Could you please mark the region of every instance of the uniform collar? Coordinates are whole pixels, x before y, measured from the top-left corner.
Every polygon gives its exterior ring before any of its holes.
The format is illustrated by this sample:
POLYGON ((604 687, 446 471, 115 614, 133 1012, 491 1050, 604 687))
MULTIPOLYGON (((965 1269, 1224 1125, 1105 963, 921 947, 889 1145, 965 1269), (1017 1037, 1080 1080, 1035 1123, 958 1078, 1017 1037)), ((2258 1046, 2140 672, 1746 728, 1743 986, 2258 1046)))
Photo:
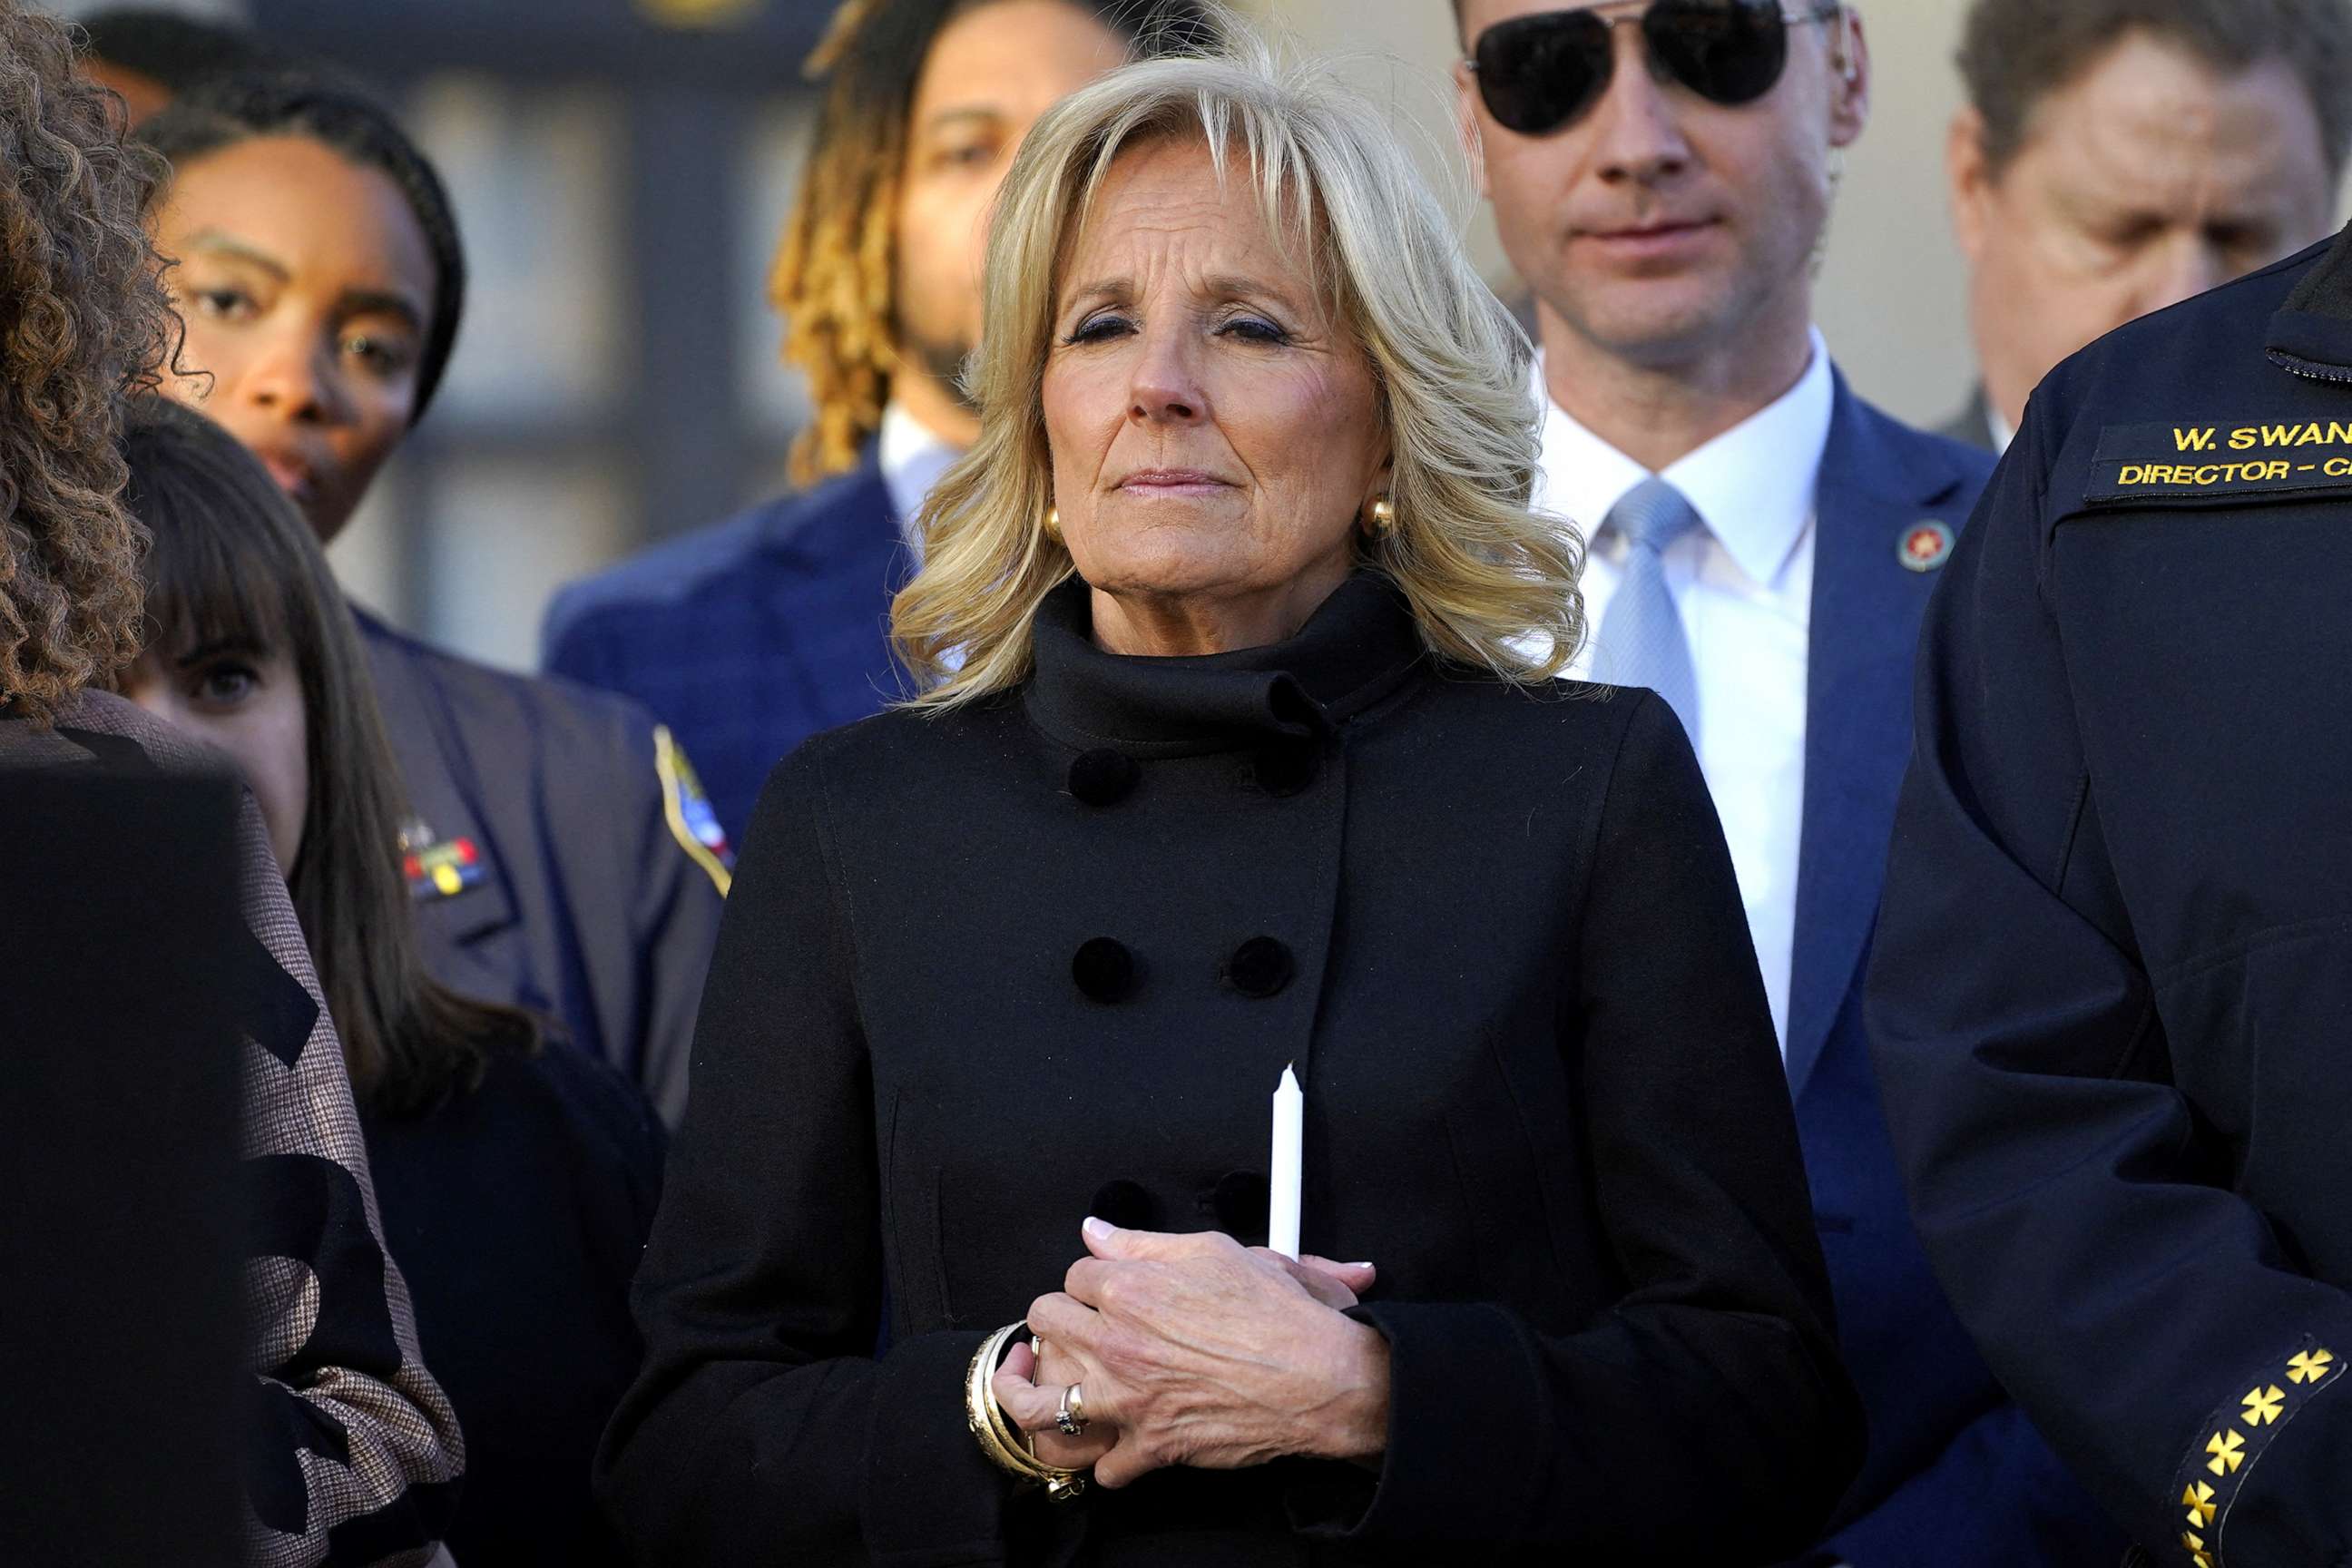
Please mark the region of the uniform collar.
MULTIPOLYGON (((1806 369, 1788 391, 1744 421, 1668 466, 1660 475, 1684 494, 1712 535, 1748 578, 1760 585, 1775 583, 1813 519, 1819 467, 1830 436, 1836 386, 1826 344, 1815 330, 1806 369)), ((1540 509, 1568 519, 1598 542, 1605 518, 1621 499, 1650 476, 1647 470, 1574 419, 1549 398, 1539 358, 1535 390, 1543 413, 1540 509)))
POLYGON ((1104 652, 1092 640, 1090 589, 1076 576, 1051 591, 1040 607, 1033 626, 1035 668, 1024 697, 1032 719, 1049 734, 1083 748, 1113 743, 1145 755, 1175 755, 1235 748, 1275 736, 1302 739, 1328 732, 1393 689, 1425 655, 1412 612, 1394 585, 1379 574, 1359 571, 1329 595, 1294 637, 1280 643, 1213 656, 1171 658, 1121 656, 1104 652))
POLYGON ((2352 227, 2346 228, 2318 254, 2317 264, 2306 273, 2272 321, 2266 346, 2273 362, 2299 374, 2330 382, 2352 382, 2352 227))

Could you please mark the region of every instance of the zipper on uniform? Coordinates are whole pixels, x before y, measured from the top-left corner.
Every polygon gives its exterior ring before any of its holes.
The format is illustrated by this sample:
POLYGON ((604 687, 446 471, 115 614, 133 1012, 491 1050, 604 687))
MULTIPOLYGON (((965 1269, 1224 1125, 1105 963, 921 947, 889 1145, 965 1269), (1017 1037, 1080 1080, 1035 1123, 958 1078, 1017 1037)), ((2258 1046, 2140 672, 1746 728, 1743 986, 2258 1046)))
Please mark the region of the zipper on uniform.
POLYGON ((2352 367, 2329 365, 2308 360, 2277 350, 2270 350, 2268 355, 2275 363, 2302 378, 2334 384, 2352 384, 2352 367))

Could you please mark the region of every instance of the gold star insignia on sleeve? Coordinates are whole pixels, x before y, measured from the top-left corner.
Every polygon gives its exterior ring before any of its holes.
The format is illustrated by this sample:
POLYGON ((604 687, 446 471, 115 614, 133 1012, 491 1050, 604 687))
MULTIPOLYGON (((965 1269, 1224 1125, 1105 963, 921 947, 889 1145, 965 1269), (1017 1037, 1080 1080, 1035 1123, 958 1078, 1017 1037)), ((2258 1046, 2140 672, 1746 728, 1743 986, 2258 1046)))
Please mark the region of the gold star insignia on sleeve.
MULTIPOLYGON (((2189 1530, 2179 1536, 2189 1568, 2219 1568, 2225 1557, 2224 1535, 2238 1493, 2270 1445, 2282 1440, 2308 1403, 2344 1381, 2336 1354, 2306 1334, 2294 1346, 2275 1349, 2267 1363, 2230 1374, 2219 1386, 2245 1388, 2246 1392, 2225 1399, 2208 1417, 2208 1439, 2200 1447, 2192 1440, 2173 1479, 2189 1530), (2251 1385, 2237 1379, 2252 1371, 2251 1385)), ((2184 1568, 2180 1559, 2168 1559, 2174 1568, 2184 1568)))

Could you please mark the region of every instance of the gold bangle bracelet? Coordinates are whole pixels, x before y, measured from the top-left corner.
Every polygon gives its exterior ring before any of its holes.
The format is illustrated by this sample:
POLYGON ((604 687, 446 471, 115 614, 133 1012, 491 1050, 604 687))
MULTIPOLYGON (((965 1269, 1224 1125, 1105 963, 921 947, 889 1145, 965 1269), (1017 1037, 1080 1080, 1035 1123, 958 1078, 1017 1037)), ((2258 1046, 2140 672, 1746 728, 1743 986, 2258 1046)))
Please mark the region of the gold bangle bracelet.
POLYGON ((1065 1471, 1038 1460, 1027 1437, 1010 1420, 992 1394, 992 1380, 1005 1344, 1022 1326, 1015 1323, 1002 1331, 982 1347, 980 1373, 973 1385, 973 1406, 985 1428, 981 1437, 991 1457, 1003 1468, 1032 1484, 1065 1484, 1078 1472, 1065 1471))
POLYGON ((987 1458, 1024 1486, 1043 1484, 1054 1501, 1070 1500, 1084 1492, 1087 1479, 1085 1471, 1052 1466, 1038 1459, 1003 1413, 990 1384, 1005 1346, 1023 1326, 1017 1322, 994 1332, 975 1353, 967 1387, 967 1423, 987 1458))
POLYGON ((1024 1485, 1044 1485, 1049 1497, 1057 1501, 1072 1500, 1087 1489, 1087 1471, 1049 1465, 1036 1458, 1017 1427, 1010 1422, 992 1393, 992 1381, 1007 1344, 1024 1326, 1017 1321, 995 1331, 978 1349, 969 1369, 966 1394, 968 1427, 991 1462, 1024 1485))

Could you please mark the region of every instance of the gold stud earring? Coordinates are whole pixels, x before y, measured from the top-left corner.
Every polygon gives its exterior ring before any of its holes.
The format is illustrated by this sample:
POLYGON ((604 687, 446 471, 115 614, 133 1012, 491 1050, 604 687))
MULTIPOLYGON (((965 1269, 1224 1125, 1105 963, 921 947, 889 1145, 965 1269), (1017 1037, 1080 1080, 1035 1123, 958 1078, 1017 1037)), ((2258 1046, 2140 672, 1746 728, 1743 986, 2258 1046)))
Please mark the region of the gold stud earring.
POLYGON ((1058 541, 1061 536, 1058 507, 1049 507, 1044 520, 1044 531, 1048 538, 1058 541))
POLYGON ((1394 533, 1397 524, 1396 510, 1391 500, 1385 495, 1374 500, 1370 508, 1371 531, 1375 535, 1383 536, 1394 533))

